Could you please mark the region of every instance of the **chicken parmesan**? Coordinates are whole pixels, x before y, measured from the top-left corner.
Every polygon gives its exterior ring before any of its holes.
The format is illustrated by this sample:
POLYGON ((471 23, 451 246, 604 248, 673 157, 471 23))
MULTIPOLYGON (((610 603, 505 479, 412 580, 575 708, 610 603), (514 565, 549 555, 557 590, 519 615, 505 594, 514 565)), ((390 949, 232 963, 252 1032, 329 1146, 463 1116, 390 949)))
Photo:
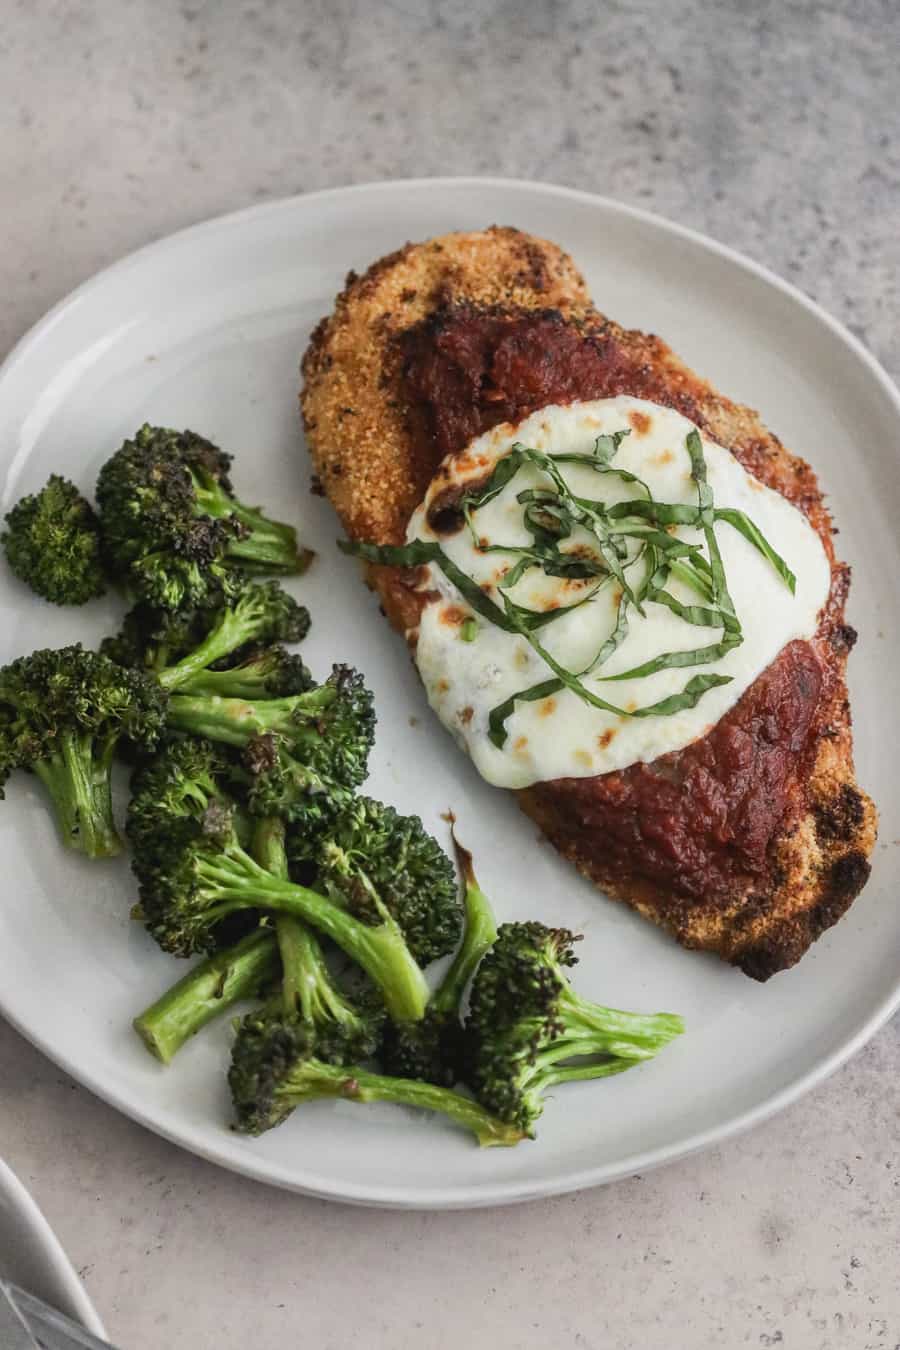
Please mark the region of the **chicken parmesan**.
POLYGON ((867 879, 875 832, 875 808, 855 783, 844 669, 855 635, 843 620, 850 571, 834 557, 831 522, 813 472, 762 426, 756 414, 719 396, 655 337, 623 330, 594 309, 576 267, 557 247, 511 229, 494 229, 409 246, 348 281, 332 315, 319 325, 304 358, 302 408, 315 469, 393 622, 408 637, 432 707, 489 782, 512 789, 555 846, 606 893, 630 904, 687 946, 713 951, 759 980, 791 965, 846 909, 867 879))

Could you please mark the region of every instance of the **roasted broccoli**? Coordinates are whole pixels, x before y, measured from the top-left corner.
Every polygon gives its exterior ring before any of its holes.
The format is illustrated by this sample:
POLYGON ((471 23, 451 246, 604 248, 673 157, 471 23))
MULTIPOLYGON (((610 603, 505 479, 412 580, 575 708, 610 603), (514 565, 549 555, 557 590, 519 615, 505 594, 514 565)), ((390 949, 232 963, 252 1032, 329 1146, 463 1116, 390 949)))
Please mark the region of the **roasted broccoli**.
POLYGON ((312 689, 315 683, 302 658, 279 644, 253 649, 242 657, 237 664, 222 668, 203 670, 179 687, 181 691, 222 698, 240 699, 248 702, 292 696, 312 689))
MULTIPOLYGON (((428 995, 427 985, 398 921, 383 902, 371 902, 372 923, 367 923, 352 915, 342 904, 311 889, 274 876, 246 851, 236 833, 233 802, 219 787, 219 763, 212 747, 198 744, 191 751, 197 758, 193 781, 184 773, 182 762, 172 775, 169 794, 159 793, 158 786, 167 776, 159 765, 139 776, 129 812, 128 833, 134 848, 133 866, 140 884, 140 905, 136 911, 163 949, 185 956, 216 949, 218 925, 231 914, 260 910, 294 915, 322 931, 365 971, 381 991, 388 1011, 396 1018, 414 1020, 423 1015, 428 995)), ((176 753, 175 747, 164 750, 163 762, 176 753)), ((431 878, 422 875, 423 888, 431 878)), ((422 905, 428 901, 423 889, 422 905)))
POLYGON ((126 834, 134 849, 139 850, 148 840, 151 844, 162 825, 181 818, 198 819, 229 784, 232 767, 224 752, 207 742, 192 737, 167 742, 154 757, 138 768, 132 778, 131 794, 126 823, 126 834))
POLYGON ((549 928, 537 921, 501 925, 495 944, 480 965, 472 986, 469 1017, 466 1025, 468 1081, 485 1108, 531 1135, 543 1108, 545 1091, 562 1082, 608 1076, 652 1057, 684 1029, 681 1018, 671 1014, 638 1014, 606 1008, 581 998, 570 985, 565 969, 577 963, 572 946, 577 939, 567 929, 549 928))
MULTIPOLYGON (((341 1043, 357 1059, 366 1059, 376 1050, 385 1018, 383 1001, 375 995, 353 1006, 336 985, 315 935, 302 921, 284 913, 253 928, 240 942, 206 957, 141 1014, 132 1023, 150 1052, 167 1064, 187 1040, 208 1023, 248 998, 267 995, 266 1015, 277 1017, 300 1015, 324 1033, 334 1027, 341 1029, 341 1043)), ((283 821, 255 821, 252 848, 256 860, 276 876, 287 876, 283 821)), ((170 779, 183 780, 188 752, 195 755, 197 748, 184 744, 172 749, 181 766, 176 766, 169 755, 170 779)), ((158 768, 154 779, 169 795, 167 809, 179 814, 179 802, 171 797, 172 782, 161 783, 158 768)), ((210 779, 201 769, 201 778, 208 784, 210 779)), ((143 773, 145 784, 151 775, 143 773)))
POLYGON ((453 840, 465 887, 465 923, 462 941, 451 965, 431 998, 424 1018, 416 1022, 386 1022, 382 1047, 382 1060, 388 1073, 401 1077, 420 1079, 450 1087, 463 1076, 463 1034, 460 1007, 467 986, 485 954, 489 951, 498 934, 490 901, 478 885, 470 852, 460 844, 454 833, 453 840))
POLYGON ((99 650, 118 664, 158 673, 175 664, 202 643, 214 625, 217 612, 214 608, 202 609, 185 605, 178 609, 165 610, 140 601, 127 612, 118 633, 103 638, 99 650))
POLYGON ((463 914, 451 861, 434 838, 426 832, 419 817, 400 815, 394 808, 362 795, 343 805, 322 833, 293 830, 290 847, 292 861, 308 858, 315 866, 315 886, 366 923, 376 923, 383 908, 398 922, 417 961, 423 966, 450 953, 461 937, 463 914))
POLYGON ((58 605, 81 605, 105 592, 106 580, 102 563, 98 522, 92 507, 73 484, 55 473, 40 492, 22 498, 6 516, 7 530, 1 538, 10 567, 16 575, 42 597, 58 605))
POLYGON ((39 650, 0 669, 0 786, 13 769, 32 770, 49 794, 63 838, 69 846, 93 858, 115 855, 121 847, 113 818, 110 775, 116 744, 124 735, 148 747, 154 746, 164 726, 166 696, 153 679, 139 671, 123 669, 107 658, 76 645, 56 650, 39 650))
POLYGON ((356 672, 338 665, 324 684, 295 695, 249 701, 243 698, 176 692, 169 702, 169 724, 172 728, 240 749, 250 780, 248 798, 251 810, 259 816, 278 815, 291 822, 326 820, 336 805, 346 802, 365 777, 374 733, 375 717, 371 695, 356 672))
POLYGON ((489 1114, 480 1104, 452 1090, 423 1082, 380 1075, 353 1064, 349 1066, 339 1050, 334 1032, 325 1039, 300 1017, 275 1019, 251 1013, 241 1024, 234 1043, 229 1081, 237 1119, 236 1129, 255 1136, 283 1122, 303 1102, 333 1097, 359 1102, 389 1102, 441 1112, 456 1124, 471 1131, 482 1146, 510 1146, 522 1140, 524 1131, 489 1114))
POLYGON ((197 965, 133 1021, 133 1025, 149 1050, 164 1063, 169 1063, 184 1043, 204 1026, 242 1001, 263 994, 276 985, 280 971, 279 951, 274 928, 259 925, 238 943, 208 957, 197 965))
MULTIPOLYGON (((281 988, 267 1007, 268 1014, 279 1018, 299 1016, 316 1030, 322 1045, 329 1044, 332 1033, 336 1033, 335 1049, 354 1061, 368 1059, 378 1047, 385 1018, 384 1000, 372 989, 354 1005, 339 989, 329 968, 318 939, 304 921, 291 914, 275 914, 274 920, 282 966, 281 988)), ((276 877, 287 880, 288 874, 284 823, 276 818, 257 821, 252 848, 256 861, 276 877)))
POLYGON ((228 474, 231 458, 210 442, 190 431, 181 432, 145 425, 102 468, 97 483, 97 498, 105 553, 111 571, 140 598, 162 608, 179 608, 185 604, 205 607, 235 594, 241 583, 240 570, 275 573, 297 573, 305 570, 311 555, 298 547, 295 531, 290 526, 268 520, 260 511, 247 507, 234 496, 228 474))
MULTIPOLYGON (((152 670, 165 689, 231 694, 227 680, 207 683, 212 675, 222 675, 209 669, 246 649, 266 644, 301 641, 309 629, 309 613, 275 582, 261 583, 244 580, 231 599, 216 609, 205 610, 189 607, 173 610, 160 610, 141 601, 128 612, 118 635, 105 640, 100 650, 122 664, 152 670)), ((310 687, 308 674, 300 685, 296 677, 303 664, 296 657, 287 662, 283 654, 268 661, 271 668, 267 680, 256 684, 258 696, 266 697, 310 687), (287 675, 287 686, 278 678, 280 666, 287 675)), ((234 697, 246 697, 238 684, 234 697)))

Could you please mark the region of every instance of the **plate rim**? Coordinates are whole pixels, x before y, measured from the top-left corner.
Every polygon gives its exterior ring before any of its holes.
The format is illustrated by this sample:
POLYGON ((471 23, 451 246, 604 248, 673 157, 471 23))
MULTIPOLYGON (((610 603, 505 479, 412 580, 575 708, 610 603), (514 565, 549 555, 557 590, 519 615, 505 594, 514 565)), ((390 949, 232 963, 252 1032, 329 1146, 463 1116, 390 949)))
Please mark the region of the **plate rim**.
MULTIPOLYGON (((620 1160, 533 1182, 516 1180, 465 1187, 408 1190, 394 1185, 322 1184, 302 1171, 287 1175, 283 1167, 258 1156, 237 1156, 208 1144, 190 1123, 175 1129, 128 1095, 55 1052, 51 1042, 22 1023, 0 986, 0 1014, 20 1035, 92 1093, 130 1119, 193 1154, 236 1173, 293 1192, 335 1202, 405 1210, 459 1210, 522 1203, 588 1189, 652 1170, 730 1140, 765 1122, 822 1083, 859 1051, 900 1007, 900 973, 892 989, 832 1051, 796 1079, 730 1119, 688 1136, 676 1145, 666 1144, 620 1160)), ((842 323, 799 288, 759 262, 704 233, 649 210, 579 188, 499 176, 453 175, 368 181, 277 198, 199 221, 144 244, 91 275, 58 301, 17 340, 0 365, 0 400, 5 381, 57 324, 90 291, 140 265, 149 255, 159 256, 191 239, 233 228, 251 220, 316 203, 380 193, 398 194, 441 188, 459 191, 489 189, 566 199, 651 226, 718 257, 794 302, 850 351, 900 417, 900 392, 888 372, 862 342, 842 323)))

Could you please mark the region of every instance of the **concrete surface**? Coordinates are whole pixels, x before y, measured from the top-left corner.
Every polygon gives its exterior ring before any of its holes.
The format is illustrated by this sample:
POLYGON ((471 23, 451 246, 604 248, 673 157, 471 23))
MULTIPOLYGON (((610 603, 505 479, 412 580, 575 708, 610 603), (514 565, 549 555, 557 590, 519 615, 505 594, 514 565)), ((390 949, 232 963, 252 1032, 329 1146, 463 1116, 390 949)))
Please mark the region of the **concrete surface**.
MULTIPOLYGON (((127 250, 197 219, 266 198, 371 178, 474 172, 541 178, 610 193, 702 229, 774 267, 851 325, 896 377, 899 369, 900 182, 899 9, 894 0, 762 3, 635 0, 630 3, 415 3, 158 0, 6 0, 0 32, 0 198, 2 205, 0 351, 71 287, 127 250)), ((789 1350, 895 1350, 900 1344, 900 1126, 897 1109, 900 1032, 896 1021, 826 1086, 753 1135, 663 1171, 592 1193, 505 1211, 430 1216, 354 1211, 273 1192, 210 1167, 145 1133, 76 1087, 6 1027, 0 1026, 0 1149, 45 1207, 121 1350, 273 1350, 277 1346, 535 1350, 712 1350, 777 1345, 789 1350)))

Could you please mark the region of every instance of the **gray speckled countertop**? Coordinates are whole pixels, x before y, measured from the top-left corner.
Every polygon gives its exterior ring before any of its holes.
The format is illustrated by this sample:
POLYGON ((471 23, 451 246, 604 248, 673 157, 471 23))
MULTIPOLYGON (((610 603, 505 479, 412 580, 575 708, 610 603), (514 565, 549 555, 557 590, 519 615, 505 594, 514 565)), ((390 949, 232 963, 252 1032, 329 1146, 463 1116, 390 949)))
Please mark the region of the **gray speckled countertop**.
MULTIPOLYGON (((459 173, 499 174, 554 181, 615 195, 706 231, 785 274, 847 323, 895 375, 900 371, 900 100, 897 81, 900 11, 894 0, 568 3, 250 0, 41 0, 7 0, 0 36, 2 247, 0 352, 69 289, 124 252, 198 219, 272 197, 373 178, 459 173)), ((121 1350, 273 1350, 287 1343, 384 1350, 415 1346, 516 1350, 691 1350, 783 1345, 786 1350, 895 1350, 900 1343, 900 1119, 897 1109, 900 1039, 897 1020, 826 1085, 752 1135, 662 1171, 579 1196, 503 1211, 430 1215, 351 1210, 272 1191, 202 1163, 135 1126, 73 1084, 7 1027, 0 1024, 0 1149, 45 1207, 121 1350)))

